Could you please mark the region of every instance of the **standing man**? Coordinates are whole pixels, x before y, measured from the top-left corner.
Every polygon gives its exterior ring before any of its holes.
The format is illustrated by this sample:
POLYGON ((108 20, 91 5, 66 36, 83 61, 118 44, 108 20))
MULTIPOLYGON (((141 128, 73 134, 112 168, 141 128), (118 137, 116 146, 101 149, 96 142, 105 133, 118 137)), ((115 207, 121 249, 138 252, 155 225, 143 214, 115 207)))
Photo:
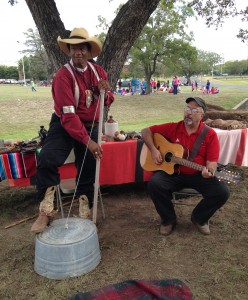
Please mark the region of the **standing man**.
POLYGON ((35 84, 33 80, 31 82, 31 89, 33 93, 35 91, 36 93, 35 84))
POLYGON ((69 63, 60 68, 53 79, 52 88, 52 93, 54 101, 54 112, 51 118, 50 127, 44 145, 38 158, 37 171, 37 198, 40 203, 39 212, 39 216, 30 230, 35 233, 43 232, 54 212, 54 207, 53 203, 54 199, 55 188, 60 182, 58 167, 62 166, 72 149, 74 150, 77 173, 76 179, 77 183, 76 197, 84 209, 84 216, 88 217, 93 204, 96 159, 101 159, 102 155, 102 150, 101 145, 97 144, 98 138, 98 127, 100 107, 100 89, 105 90, 104 105, 109 107, 114 100, 114 96, 110 89, 107 76, 105 70, 95 63, 90 63, 89 60, 98 56, 101 52, 102 46, 99 40, 95 37, 90 37, 86 29, 82 28, 74 28, 68 39, 63 39, 59 36, 57 41, 61 50, 71 58, 69 63))
POLYGON ((122 86, 122 80, 120 79, 119 78, 118 85, 119 90, 121 90, 122 86))
POLYGON ((136 76, 133 76, 131 80, 131 86, 132 94, 133 96, 136 92, 138 84, 138 78, 137 80, 136 76))
MULTIPOLYGON (((183 188, 193 188, 202 194, 203 198, 192 211, 191 220, 202 234, 206 235, 210 234, 209 224, 209 220, 219 208, 225 204, 229 196, 229 190, 227 185, 214 177, 214 173, 217 167, 217 163, 219 155, 219 141, 216 133, 211 127, 207 132, 203 141, 200 143, 198 151, 192 161, 205 167, 200 171, 184 166, 180 166, 178 171, 171 175, 159 170, 155 172, 148 184, 148 189, 153 202, 158 213, 161 219, 160 234, 166 236, 170 234, 176 226, 177 218, 172 200, 172 193, 180 190, 183 188)), ((142 137, 145 143, 151 152, 151 156, 154 163, 159 166, 163 161, 162 156, 158 148, 154 147, 153 134, 158 133, 160 134, 172 143, 176 143, 180 144, 189 151, 191 151, 197 138, 200 134, 204 126, 202 120, 207 108, 204 100, 198 97, 191 97, 186 99, 186 105, 184 109, 184 119, 177 123, 168 123, 149 127, 142 130, 142 137)))

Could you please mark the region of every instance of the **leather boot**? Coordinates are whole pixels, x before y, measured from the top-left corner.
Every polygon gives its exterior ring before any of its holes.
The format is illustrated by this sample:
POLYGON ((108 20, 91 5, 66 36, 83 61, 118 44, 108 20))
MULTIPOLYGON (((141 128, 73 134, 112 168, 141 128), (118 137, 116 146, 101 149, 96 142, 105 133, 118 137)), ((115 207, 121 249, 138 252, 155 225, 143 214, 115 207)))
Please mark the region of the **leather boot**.
POLYGON ((44 197, 40 204, 40 209, 39 207, 40 212, 44 212, 48 214, 52 213, 54 209, 54 196, 56 189, 56 187, 54 186, 48 187, 45 193, 44 197))
POLYGON ((56 189, 55 185, 51 187, 47 188, 43 199, 40 204, 39 211, 40 211, 39 216, 32 226, 31 228, 31 232, 38 233, 43 232, 46 227, 51 219, 50 217, 53 217, 55 212, 54 211, 54 196, 56 189))
POLYGON ((49 218, 45 212, 40 212, 38 217, 36 221, 33 224, 31 228, 31 232, 35 233, 39 233, 43 232, 46 227, 47 226, 49 222, 49 218))
POLYGON ((79 217, 86 219, 90 219, 91 209, 90 211, 88 197, 85 195, 81 195, 79 198, 79 217))

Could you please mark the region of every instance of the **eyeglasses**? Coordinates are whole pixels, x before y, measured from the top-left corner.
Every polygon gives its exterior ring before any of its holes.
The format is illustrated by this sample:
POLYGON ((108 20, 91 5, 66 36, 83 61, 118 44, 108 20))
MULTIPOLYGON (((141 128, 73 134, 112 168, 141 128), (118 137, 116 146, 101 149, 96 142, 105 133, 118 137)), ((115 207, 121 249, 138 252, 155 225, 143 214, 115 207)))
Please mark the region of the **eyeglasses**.
POLYGON ((197 108, 192 108, 188 106, 187 105, 184 109, 185 112, 189 113, 191 110, 192 114, 195 114, 200 112, 200 110, 199 112, 197 108))

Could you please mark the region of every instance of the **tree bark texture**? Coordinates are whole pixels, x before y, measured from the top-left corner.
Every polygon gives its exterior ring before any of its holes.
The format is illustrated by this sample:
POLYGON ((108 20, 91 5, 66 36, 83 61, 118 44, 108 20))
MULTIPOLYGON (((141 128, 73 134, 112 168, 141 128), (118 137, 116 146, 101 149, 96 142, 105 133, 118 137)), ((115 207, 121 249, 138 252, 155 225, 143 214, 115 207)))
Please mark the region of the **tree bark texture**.
POLYGON ((57 43, 57 39, 59 35, 64 38, 69 37, 70 31, 66 30, 58 12, 56 4, 54 0, 25 0, 28 7, 32 15, 34 21, 38 30, 46 52, 49 59, 54 67, 55 70, 57 70, 69 59, 62 51, 61 52, 57 43))
MULTIPOLYGON (((103 50, 97 61, 106 71, 108 75, 111 88, 114 89, 127 56, 130 49, 142 30, 151 14, 156 8, 160 0, 129 0, 120 10, 108 32, 106 39, 103 46, 103 50)), ((70 31, 66 30, 59 14, 56 4, 54 0, 25 0, 37 27, 45 49, 55 69, 56 70, 69 59, 59 49, 57 42, 57 38, 59 35, 63 38, 69 37, 70 31)))

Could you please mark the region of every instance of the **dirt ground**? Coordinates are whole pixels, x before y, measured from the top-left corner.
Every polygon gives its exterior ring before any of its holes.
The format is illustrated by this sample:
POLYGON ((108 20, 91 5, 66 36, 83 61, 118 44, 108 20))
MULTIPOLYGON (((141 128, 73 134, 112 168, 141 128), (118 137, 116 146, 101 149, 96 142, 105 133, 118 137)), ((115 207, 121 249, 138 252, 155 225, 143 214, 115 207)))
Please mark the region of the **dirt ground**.
MULTIPOLYGON (((0 299, 65 299, 74 295, 79 291, 88 291, 126 280, 131 279, 179 279, 189 286, 196 300, 217 299, 243 300, 247 299, 248 266, 248 255, 247 251, 248 241, 247 197, 248 189, 247 168, 236 168, 245 179, 238 185, 231 185, 231 196, 224 208, 217 212, 210 222, 211 236, 202 236, 190 221, 192 206, 176 205, 176 209, 179 223, 174 232, 168 237, 163 237, 158 234, 159 218, 147 193, 146 184, 134 184, 106 187, 102 188, 106 220, 103 219, 100 204, 98 210, 97 225, 101 256, 101 262, 94 270, 85 275, 60 281, 48 279, 35 273, 34 268, 35 244, 35 237, 30 231, 33 220, 28 221, 7 229, 3 227, 26 217, 31 217, 37 213, 38 206, 35 200, 35 187, 21 188, 9 188, 5 181, 0 184, 1 205, 0 216, 0 237, 1 241, 0 256, 0 299)), ((196 205, 198 198, 182 199, 184 203, 196 205)), ((77 206, 72 211, 77 214, 77 206)))
MULTIPOLYGON (((48 279, 35 273, 34 269, 35 247, 35 236, 29 231, 35 218, 5 230, 5 227, 13 223, 35 215, 38 210, 38 205, 35 200, 35 187, 17 188, 10 188, 6 181, 0 183, 0 299, 16 299, 20 300, 33 299, 43 300, 66 299, 74 295, 79 291, 89 291, 129 279, 179 279, 189 286, 193 294, 195 300, 248 300, 247 292, 248 272, 248 207, 247 203, 248 187, 248 168, 235 168, 243 177, 243 181, 237 185, 230 185, 231 197, 224 207, 215 214, 210 222, 211 236, 202 236, 190 221, 192 206, 175 205, 178 218, 178 224, 175 231, 169 237, 163 237, 158 234, 159 218, 147 193, 146 184, 134 184, 106 187, 102 187, 103 196, 106 219, 102 218, 101 207, 98 208, 97 225, 101 256, 101 262, 94 270, 85 275, 60 281, 48 279)), ((186 203, 195 205, 199 199, 195 198, 182 200, 186 203)), ((72 213, 77 214, 77 206, 72 213)))

